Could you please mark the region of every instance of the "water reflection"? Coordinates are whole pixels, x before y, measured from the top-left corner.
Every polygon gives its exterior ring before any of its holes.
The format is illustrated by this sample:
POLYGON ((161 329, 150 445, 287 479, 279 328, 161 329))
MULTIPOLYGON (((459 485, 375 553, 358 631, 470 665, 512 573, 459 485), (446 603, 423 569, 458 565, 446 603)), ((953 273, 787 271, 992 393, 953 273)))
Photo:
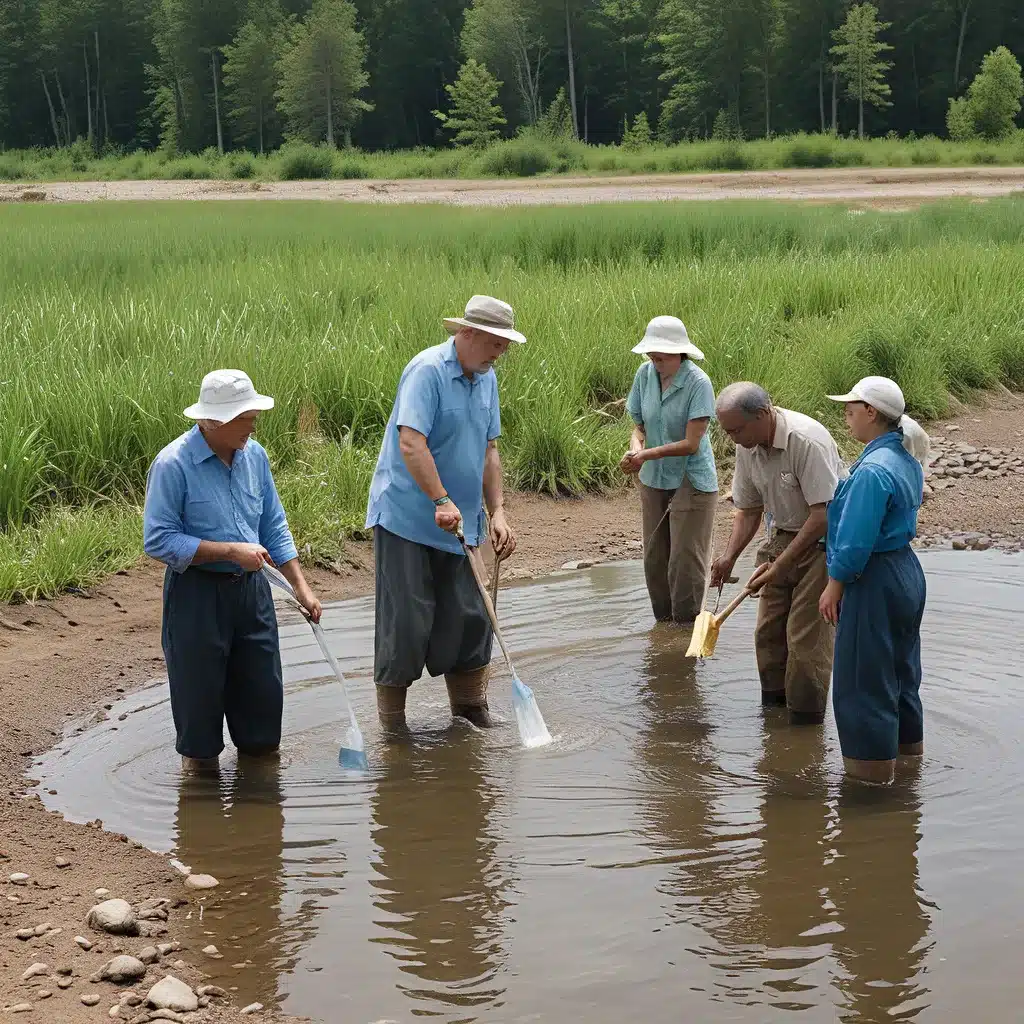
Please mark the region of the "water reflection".
POLYGON ((496 855, 496 842, 491 821, 499 792, 483 770, 486 752, 470 729, 455 728, 435 744, 418 743, 388 747, 383 750, 382 779, 371 801, 377 877, 371 879, 374 906, 385 916, 375 922, 387 935, 374 940, 384 945, 405 976, 396 986, 411 1001, 413 1014, 439 1015, 441 1007, 453 1008, 452 1020, 476 1018, 465 1009, 499 1005, 505 989, 496 981, 506 959, 503 926, 505 877, 496 855))
POLYGON ((920 890, 917 853, 921 835, 921 811, 917 780, 902 763, 895 787, 887 792, 844 785, 837 801, 836 860, 832 871, 834 899, 844 931, 834 938, 834 953, 843 973, 837 982, 842 995, 839 1020, 861 1024, 883 1020, 907 1020, 915 1017, 929 1006, 924 961, 931 949, 929 903, 920 890))
POLYGON ((215 943, 224 959, 211 961, 206 971, 223 984, 226 978, 250 999, 270 1005, 277 1001, 277 973, 294 969, 296 959, 285 957, 281 948, 281 917, 283 857, 284 807, 279 764, 240 758, 236 768, 226 767, 221 777, 182 776, 178 791, 176 857, 197 872, 212 874, 220 883, 219 888, 199 894, 203 908, 202 920, 194 910, 189 921, 191 943, 196 949, 215 943))

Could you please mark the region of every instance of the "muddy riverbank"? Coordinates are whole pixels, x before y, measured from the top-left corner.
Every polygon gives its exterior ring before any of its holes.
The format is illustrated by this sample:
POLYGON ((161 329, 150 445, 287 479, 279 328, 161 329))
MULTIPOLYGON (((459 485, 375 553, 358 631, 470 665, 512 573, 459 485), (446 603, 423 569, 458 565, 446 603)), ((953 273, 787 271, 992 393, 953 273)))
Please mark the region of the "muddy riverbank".
MULTIPOLYGON (((68 725, 107 715, 104 706, 163 676, 159 642, 160 593, 158 568, 148 564, 110 579, 87 595, 1 610, 6 626, 0 629, 0 694, 4 708, 0 737, 0 1007, 27 1002, 34 1008, 21 1018, 74 1023, 104 1019, 113 1002, 111 986, 100 986, 104 1000, 95 1008, 84 1007, 79 996, 93 991, 87 980, 118 946, 135 953, 148 943, 144 938, 110 939, 86 931, 85 918, 101 887, 137 906, 146 900, 169 899, 166 941, 179 941, 189 948, 173 951, 162 966, 195 986, 211 966, 194 937, 194 919, 200 913, 201 895, 188 889, 166 860, 100 828, 70 823, 44 810, 37 795, 26 796, 24 774, 32 759, 56 743, 68 725), (48 965, 47 984, 21 977, 37 961, 48 965), (44 935, 21 940, 15 932, 49 923, 44 935), (104 952, 84 951, 74 943, 76 935, 92 940, 104 952), (6 881, 12 872, 30 875, 25 886, 6 881), (63 976, 75 979, 66 990, 57 986, 63 976), (69 977, 56 972, 70 966, 69 977)), ((1024 409, 1008 396, 982 411, 969 410, 949 424, 932 425, 932 432, 943 437, 944 472, 971 454, 999 462, 1005 474, 944 474, 952 483, 936 490, 921 514, 921 532, 930 544, 1019 547, 1024 531, 1024 477, 1015 473, 1014 459, 1024 456, 1024 409), (978 453, 951 453, 956 445, 978 448, 978 453)), ((628 493, 579 501, 554 501, 526 495, 512 495, 510 509, 522 546, 505 578, 539 577, 572 562, 612 562, 638 557, 639 519, 636 497, 628 493)), ((336 600, 368 594, 372 589, 372 564, 368 544, 351 544, 343 575, 315 573, 315 582, 326 599, 336 600)), ((225 985, 234 1007, 212 1006, 203 1012, 210 1021, 235 1020, 241 1004, 225 985)), ((718 543, 728 528, 729 506, 722 502, 718 543)), ((142 995, 159 976, 151 967, 146 983, 135 987, 142 995)))
POLYGON ((65 202, 183 200, 327 200, 367 203, 440 203, 475 206, 586 204, 607 202, 745 199, 831 202, 892 207, 911 206, 929 201, 961 197, 990 198, 1024 190, 1024 167, 979 167, 975 168, 878 168, 793 170, 647 175, 628 177, 544 177, 535 179, 311 181, 267 182, 205 181, 89 181, 0 184, 0 201, 65 202))

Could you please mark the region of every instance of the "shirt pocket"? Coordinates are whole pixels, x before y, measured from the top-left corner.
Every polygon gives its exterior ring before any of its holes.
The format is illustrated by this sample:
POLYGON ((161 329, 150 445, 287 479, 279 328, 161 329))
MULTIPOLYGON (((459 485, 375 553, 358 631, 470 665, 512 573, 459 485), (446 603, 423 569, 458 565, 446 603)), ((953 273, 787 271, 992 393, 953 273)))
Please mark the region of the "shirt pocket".
POLYGON ((255 480, 251 480, 244 483, 239 489, 239 501, 244 519, 254 532, 258 532, 263 510, 264 498, 263 490, 259 482, 255 480))
POLYGON ((797 491, 800 487, 800 482, 796 474, 788 471, 782 471, 780 474, 780 480, 782 487, 790 491, 797 491))
POLYGON ((220 507, 216 501, 208 499, 198 499, 188 498, 185 503, 183 524, 185 533, 204 539, 214 540, 221 525, 220 507))

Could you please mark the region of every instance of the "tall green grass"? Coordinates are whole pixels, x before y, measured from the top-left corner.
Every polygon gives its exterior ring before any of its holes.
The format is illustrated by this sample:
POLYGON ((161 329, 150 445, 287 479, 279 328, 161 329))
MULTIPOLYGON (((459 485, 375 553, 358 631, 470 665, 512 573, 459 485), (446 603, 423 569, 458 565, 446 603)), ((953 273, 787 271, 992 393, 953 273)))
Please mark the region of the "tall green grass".
MULTIPOLYGON (((499 366, 505 467, 512 487, 577 494, 621 481, 616 465, 629 433, 616 401, 626 395, 639 360, 630 351, 651 316, 679 314, 707 356, 706 367, 717 386, 742 378, 760 380, 779 401, 839 425, 838 410, 821 396, 845 390, 864 373, 885 373, 901 381, 913 412, 926 418, 943 413, 951 396, 996 384, 1024 388, 1024 310, 1018 297, 1024 255, 1024 201, 1009 199, 985 204, 943 204, 899 214, 741 204, 489 210, 252 203, 10 206, 0 220, 0 526, 0 596, 53 592, 79 571, 43 572, 46 538, 62 529, 66 548, 80 509, 114 503, 138 550, 138 521, 122 511, 141 504, 147 468, 156 451, 188 426, 180 411, 193 400, 204 372, 219 366, 243 367, 278 403, 258 424, 305 558, 329 563, 362 521, 367 484, 403 365, 416 351, 444 339, 441 317, 459 312, 473 293, 495 294, 511 302, 530 344, 512 349, 499 366), (16 574, 6 563, 34 554, 16 574)), ((125 555, 119 541, 105 554, 86 544, 70 565, 115 563, 125 555)), ((98 511, 81 526, 92 537, 98 511)))
POLYGON ((209 179, 247 181, 320 179, 388 179, 514 177, 567 174, 622 175, 815 168, 1011 165, 1024 163, 1024 131, 1005 141, 960 143, 936 138, 863 140, 804 134, 743 142, 700 141, 633 149, 547 138, 528 131, 515 138, 497 142, 482 151, 470 149, 425 149, 391 152, 340 151, 321 146, 294 143, 263 157, 242 151, 220 155, 215 149, 181 156, 161 151, 139 151, 95 156, 83 143, 67 148, 0 152, 0 180, 16 181, 168 179, 173 180, 209 179))

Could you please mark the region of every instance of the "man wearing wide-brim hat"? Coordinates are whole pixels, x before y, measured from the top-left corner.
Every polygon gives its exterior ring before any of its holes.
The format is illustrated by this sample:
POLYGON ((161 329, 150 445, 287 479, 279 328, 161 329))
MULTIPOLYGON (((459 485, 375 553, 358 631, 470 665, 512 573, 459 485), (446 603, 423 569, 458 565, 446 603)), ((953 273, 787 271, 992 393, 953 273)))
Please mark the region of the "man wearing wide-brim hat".
POLYGON ((501 464, 496 441, 501 432, 497 383, 493 367, 511 343, 525 344, 526 338, 515 329, 512 306, 495 298, 478 295, 469 300, 463 316, 443 320, 451 340, 418 353, 403 370, 370 489, 366 525, 374 531, 376 591, 374 672, 379 716, 386 733, 404 732, 407 689, 426 671, 432 676, 445 676, 452 714, 484 727, 490 725, 486 695, 493 632, 457 532, 461 523, 467 547, 477 548, 485 535, 485 505, 490 517, 490 541, 498 558, 508 558, 517 544, 504 511, 501 464))
POLYGON ((148 471, 144 517, 144 544, 147 554, 165 564, 162 637, 178 751, 187 771, 215 770, 223 747, 223 725, 226 718, 231 739, 241 755, 264 756, 276 753, 280 744, 283 708, 283 689, 277 622, 269 584, 260 569, 266 562, 283 572, 312 620, 319 621, 322 607, 303 577, 291 532, 273 480, 266 451, 252 437, 259 414, 274 407, 274 399, 257 393, 247 373, 228 369, 209 372, 202 382, 199 401, 183 412, 197 423, 160 452, 148 471))

